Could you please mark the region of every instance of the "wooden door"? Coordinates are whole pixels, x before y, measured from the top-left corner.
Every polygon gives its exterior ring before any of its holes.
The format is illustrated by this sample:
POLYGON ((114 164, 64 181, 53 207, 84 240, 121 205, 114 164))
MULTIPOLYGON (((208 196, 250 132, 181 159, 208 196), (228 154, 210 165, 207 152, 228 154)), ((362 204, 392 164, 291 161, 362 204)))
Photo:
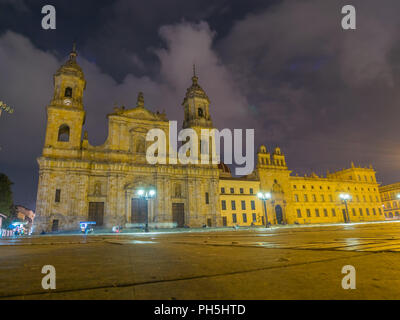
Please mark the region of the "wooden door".
POLYGON ((137 198, 133 198, 132 200, 131 213, 131 223, 144 224, 147 222, 148 206, 147 200, 145 199, 137 198))
POLYGON ((179 227, 184 227, 185 223, 184 206, 184 204, 182 203, 173 203, 172 206, 173 221, 176 225, 176 227, 181 228, 179 227))
POLYGON ((88 220, 96 222, 96 226, 101 226, 103 225, 104 213, 104 202, 89 202, 89 211, 88 220))

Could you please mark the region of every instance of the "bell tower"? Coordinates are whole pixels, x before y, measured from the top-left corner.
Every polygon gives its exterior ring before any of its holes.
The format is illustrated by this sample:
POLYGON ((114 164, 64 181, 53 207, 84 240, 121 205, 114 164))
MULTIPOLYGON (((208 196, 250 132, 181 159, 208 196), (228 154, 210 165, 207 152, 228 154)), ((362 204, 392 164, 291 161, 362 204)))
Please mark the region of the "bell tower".
POLYGON ((83 106, 83 93, 86 83, 82 69, 76 62, 77 53, 75 43, 68 59, 57 71, 54 75, 54 92, 53 97, 50 103, 47 107, 47 123, 45 143, 43 151, 43 156, 67 157, 77 157, 81 146, 82 127, 85 119, 85 112, 83 106), (71 152, 66 152, 67 148, 71 152))
POLYGON ((216 153, 215 141, 212 137, 211 129, 214 129, 209 111, 210 100, 207 95, 198 82, 198 78, 196 75, 195 65, 193 65, 192 85, 187 90, 182 105, 184 108, 184 114, 183 129, 193 129, 196 133, 198 137, 198 156, 199 162, 206 163, 211 163, 212 159, 216 158, 215 151, 216 153), (206 137, 202 137, 202 129, 208 129, 209 135, 206 137))
POLYGON ((182 104, 184 108, 184 117, 183 128, 193 128, 198 127, 209 128, 213 128, 213 127, 209 111, 209 106, 210 102, 208 97, 205 92, 198 83, 198 78, 195 72, 195 67, 193 64, 193 70, 192 85, 188 88, 182 104))

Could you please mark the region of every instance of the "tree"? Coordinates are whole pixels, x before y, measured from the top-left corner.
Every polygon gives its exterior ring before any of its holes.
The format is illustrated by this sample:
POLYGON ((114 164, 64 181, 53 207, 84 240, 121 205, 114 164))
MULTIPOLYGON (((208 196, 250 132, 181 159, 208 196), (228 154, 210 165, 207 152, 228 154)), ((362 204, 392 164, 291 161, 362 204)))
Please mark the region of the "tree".
POLYGON ((12 183, 13 184, 10 180, 5 174, 1 173, 0 174, 0 213, 2 213, 9 216, 11 213, 13 205, 13 197, 11 187, 12 183))

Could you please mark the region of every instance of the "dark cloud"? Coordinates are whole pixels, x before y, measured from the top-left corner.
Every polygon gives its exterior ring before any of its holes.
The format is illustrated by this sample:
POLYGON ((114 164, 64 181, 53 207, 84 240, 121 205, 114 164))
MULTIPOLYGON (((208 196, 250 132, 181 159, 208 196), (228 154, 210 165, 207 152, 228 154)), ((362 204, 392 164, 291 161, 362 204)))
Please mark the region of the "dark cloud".
MULTIPOLYGON (((138 91, 144 92, 146 106, 152 110, 165 110, 170 120, 176 120, 182 123, 183 115, 182 101, 187 87, 191 86, 192 68, 193 62, 196 62, 200 83, 212 99, 212 111, 216 125, 229 126, 236 118, 244 115, 247 103, 246 98, 237 91, 229 71, 225 68, 212 48, 214 34, 205 21, 197 24, 184 22, 179 24, 160 27, 159 35, 165 46, 156 49, 152 49, 160 64, 160 72, 154 77, 127 74, 121 82, 117 82, 111 75, 103 72, 99 66, 80 55, 78 60, 84 71, 87 83, 84 99, 85 108, 87 112, 85 128, 89 133, 90 144, 98 145, 104 142, 108 134, 107 129, 106 114, 112 111, 115 105, 123 105, 128 108, 135 107, 138 91), (229 111, 224 107, 229 105, 229 111)), ((31 176, 37 177, 36 157, 40 155, 44 139, 45 125, 45 108, 52 96, 52 76, 62 62, 51 53, 42 51, 34 46, 29 39, 19 34, 8 31, 0 39, 0 84, 3 100, 14 107, 17 111, 11 116, 0 117, 2 137, 7 136, 11 139, 2 139, 0 163, 9 170, 11 177, 20 182, 20 171, 31 171, 31 176)), ((29 182, 32 191, 36 189, 36 178, 29 182)), ((32 208, 35 192, 31 191, 29 204, 32 208)), ((18 201, 25 201, 26 194, 21 199, 18 192, 18 201)))
POLYGON ((249 15, 235 24, 229 35, 217 44, 223 60, 231 69, 250 102, 256 107, 258 117, 256 141, 284 145, 290 167, 300 171, 336 169, 349 165, 350 159, 365 165, 371 162, 377 168, 380 178, 392 183, 400 178, 396 137, 399 133, 396 119, 399 115, 398 60, 393 53, 398 48, 399 38, 397 13, 400 6, 397 1, 386 1, 384 6, 372 1, 352 1, 357 10, 357 31, 343 31, 340 25, 343 1, 284 1, 272 9, 249 15))
POLYGON ((105 141, 108 129, 105 115, 110 112, 115 104, 134 107, 138 91, 144 91, 146 105, 153 110, 165 110, 170 119, 181 121, 183 114, 181 103, 191 78, 192 64, 196 65, 201 84, 211 99, 211 111, 215 125, 220 128, 256 128, 256 144, 264 143, 271 147, 278 143, 286 154, 289 165, 295 172, 326 171, 348 166, 351 160, 364 165, 372 163, 378 172, 378 178, 387 184, 400 179, 399 167, 400 147, 397 139, 400 129, 396 122, 399 117, 399 25, 396 14, 400 8, 398 1, 387 0, 383 6, 372 0, 352 0, 357 9, 357 31, 343 31, 340 26, 342 1, 194 1, 104 1, 96 6, 98 2, 88 1, 78 6, 57 2, 57 30, 52 33, 39 30, 41 1, 21 2, 16 6, 8 1, 0 0, 0 8, 11 8, 8 15, 0 18, 0 99, 17 109, 14 114, 0 117, 0 170, 10 175, 14 181, 17 202, 34 207, 37 178, 36 157, 40 154, 43 143, 46 117, 45 108, 52 96, 52 75, 64 60, 74 37, 78 41, 79 61, 85 73, 87 84, 84 101, 87 112, 86 125, 90 143, 97 145, 105 141))

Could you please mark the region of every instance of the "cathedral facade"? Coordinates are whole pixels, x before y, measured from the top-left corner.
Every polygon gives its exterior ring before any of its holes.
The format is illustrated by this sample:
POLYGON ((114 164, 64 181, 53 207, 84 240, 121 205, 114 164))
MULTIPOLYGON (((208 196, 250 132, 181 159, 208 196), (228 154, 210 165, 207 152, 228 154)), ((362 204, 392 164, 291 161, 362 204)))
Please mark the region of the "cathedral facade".
MULTIPOLYGON (((321 177, 314 175, 302 177, 293 176, 287 166, 284 154, 277 147, 271 155, 263 145, 258 149, 257 166, 252 174, 241 178, 232 177, 228 167, 222 164, 149 164, 146 158, 146 151, 149 144, 146 140, 146 134, 151 129, 161 129, 169 137, 169 122, 164 113, 152 112, 145 107, 143 94, 139 93, 136 106, 130 109, 116 108, 108 116, 109 127, 108 137, 102 146, 89 145, 87 132, 83 132, 85 117, 83 98, 86 83, 84 74, 76 60, 77 53, 73 49, 68 60, 54 75, 54 95, 47 109, 47 123, 45 141, 42 154, 38 159, 39 169, 39 179, 34 232, 65 230, 77 230, 80 221, 95 221, 97 226, 110 227, 116 225, 131 227, 149 225, 156 228, 249 225, 264 225, 267 221, 272 224, 319 223, 382 220, 381 201, 373 168, 358 168, 354 167, 321 177), (260 191, 271 193, 271 198, 264 203, 256 196, 260 191), (345 192, 351 195, 351 200, 345 203, 338 197, 345 192)), ((213 129, 209 108, 210 102, 194 73, 191 86, 187 90, 182 104, 184 112, 183 128, 190 128, 200 133, 201 129, 213 129)))

